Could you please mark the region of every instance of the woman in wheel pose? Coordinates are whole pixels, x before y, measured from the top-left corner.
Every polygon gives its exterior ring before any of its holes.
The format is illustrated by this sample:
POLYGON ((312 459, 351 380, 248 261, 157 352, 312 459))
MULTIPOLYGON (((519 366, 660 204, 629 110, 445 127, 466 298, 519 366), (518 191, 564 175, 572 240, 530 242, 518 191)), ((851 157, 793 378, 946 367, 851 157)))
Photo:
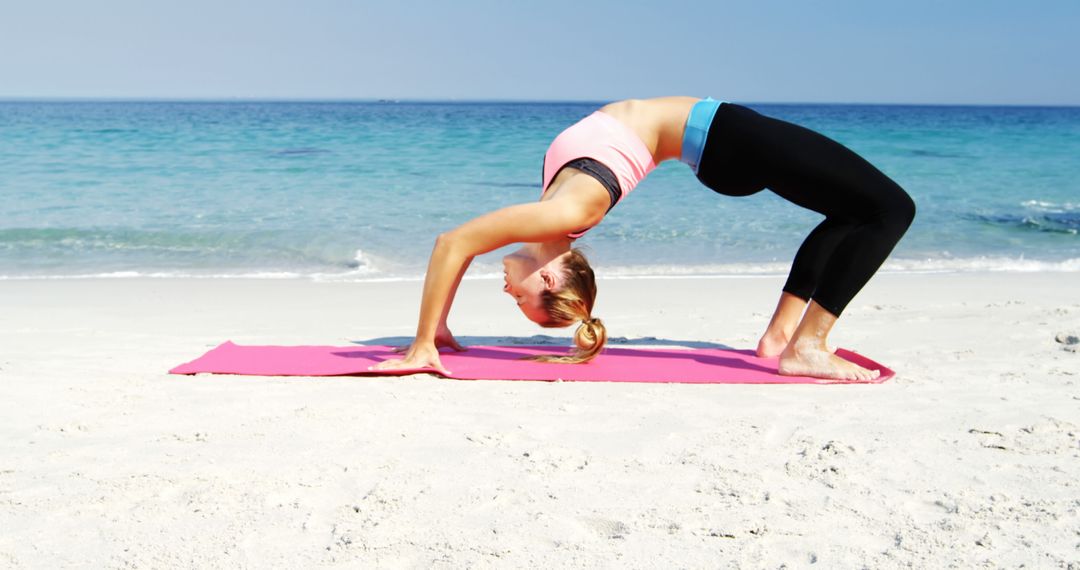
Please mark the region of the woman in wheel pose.
POLYGON ((603 323, 591 314, 597 290, 592 269, 573 241, 594 226, 660 162, 676 158, 689 165, 702 183, 719 194, 744 197, 767 189, 798 205, 824 215, 825 219, 808 235, 797 252, 777 306, 756 349, 760 357, 779 357, 779 373, 845 380, 873 380, 878 374, 830 353, 826 338, 849 302, 878 269, 914 219, 915 205, 903 189, 855 152, 812 130, 764 115, 737 104, 688 96, 612 102, 558 134, 544 156, 542 192, 539 201, 507 207, 472 220, 437 237, 425 278, 416 337, 402 358, 378 363, 373 370, 432 367, 445 373, 437 348, 446 346, 462 351, 445 322, 460 279, 474 257, 512 243, 524 243, 520 249, 504 258, 505 292, 512 296, 526 317, 544 327, 563 327, 580 322, 574 336, 576 348, 572 355, 543 357, 545 361, 586 362, 600 352, 607 337, 603 323))

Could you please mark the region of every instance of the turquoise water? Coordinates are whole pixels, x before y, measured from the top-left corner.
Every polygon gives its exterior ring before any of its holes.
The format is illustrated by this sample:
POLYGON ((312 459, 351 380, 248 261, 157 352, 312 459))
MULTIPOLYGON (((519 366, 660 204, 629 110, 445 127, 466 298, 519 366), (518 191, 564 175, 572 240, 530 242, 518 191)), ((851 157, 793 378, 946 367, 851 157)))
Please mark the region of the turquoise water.
MULTIPOLYGON (((421 277, 436 234, 500 206, 538 199, 542 155, 553 136, 599 106, 595 103, 0 102, 0 278, 91 276, 309 276, 319 279, 392 279, 421 277)), ((863 155, 906 189, 919 206, 917 219, 885 268, 898 271, 991 269, 1080 272, 1080 108, 747 104, 757 110, 822 131, 863 155)), ((701 186, 684 164, 664 163, 583 240, 601 275, 784 273, 800 241, 821 218, 765 192, 746 198, 721 197, 701 186)), ((500 274, 497 251, 477 259, 471 275, 500 274)))

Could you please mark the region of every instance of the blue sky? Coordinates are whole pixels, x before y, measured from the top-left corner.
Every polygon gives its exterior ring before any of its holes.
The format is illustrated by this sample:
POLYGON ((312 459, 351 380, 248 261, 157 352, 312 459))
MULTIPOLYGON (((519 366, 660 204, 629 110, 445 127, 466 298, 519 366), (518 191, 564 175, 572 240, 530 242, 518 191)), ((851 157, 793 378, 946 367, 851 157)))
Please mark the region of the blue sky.
POLYGON ((655 1, 535 1, 199 0, 177 1, 129 0, 25 0, 0 4, 0 98, 177 98, 606 100, 674 94, 705 95, 745 102, 849 102, 977 104, 1080 104, 1080 1, 910 0, 886 3, 862 0, 655 1))

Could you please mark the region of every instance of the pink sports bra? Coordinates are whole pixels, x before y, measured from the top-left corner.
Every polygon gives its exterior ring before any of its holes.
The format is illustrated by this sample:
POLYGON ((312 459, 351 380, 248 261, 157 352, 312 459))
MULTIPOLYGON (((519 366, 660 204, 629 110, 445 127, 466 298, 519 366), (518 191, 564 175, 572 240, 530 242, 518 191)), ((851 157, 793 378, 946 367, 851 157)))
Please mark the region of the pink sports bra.
MULTIPOLYGON (((635 132, 615 118, 601 111, 596 111, 566 129, 556 137, 547 150, 544 160, 542 196, 558 173, 567 163, 580 158, 592 158, 612 170, 619 184, 621 192, 617 201, 621 201, 650 172, 656 167, 651 153, 646 145, 635 132)), ((588 228, 567 235, 572 238, 582 237, 588 228)))

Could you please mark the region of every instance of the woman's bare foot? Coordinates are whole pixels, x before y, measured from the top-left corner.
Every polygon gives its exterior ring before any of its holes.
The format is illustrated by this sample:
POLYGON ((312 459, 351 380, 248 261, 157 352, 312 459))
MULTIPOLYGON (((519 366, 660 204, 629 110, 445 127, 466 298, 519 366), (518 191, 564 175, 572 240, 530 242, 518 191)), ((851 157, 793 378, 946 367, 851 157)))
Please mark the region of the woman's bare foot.
POLYGON ((880 375, 880 371, 870 370, 843 359, 828 351, 816 346, 810 342, 800 342, 789 344, 780 356, 779 365, 779 374, 789 376, 807 376, 826 379, 832 379, 850 381, 870 381, 875 379, 880 375))
POLYGON ((874 380, 880 375, 880 371, 872 371, 845 360, 833 354, 827 343, 827 336, 839 318, 825 309, 815 301, 811 301, 802 320, 792 336, 791 340, 779 357, 779 374, 791 376, 803 376, 850 381, 867 381, 874 380))

